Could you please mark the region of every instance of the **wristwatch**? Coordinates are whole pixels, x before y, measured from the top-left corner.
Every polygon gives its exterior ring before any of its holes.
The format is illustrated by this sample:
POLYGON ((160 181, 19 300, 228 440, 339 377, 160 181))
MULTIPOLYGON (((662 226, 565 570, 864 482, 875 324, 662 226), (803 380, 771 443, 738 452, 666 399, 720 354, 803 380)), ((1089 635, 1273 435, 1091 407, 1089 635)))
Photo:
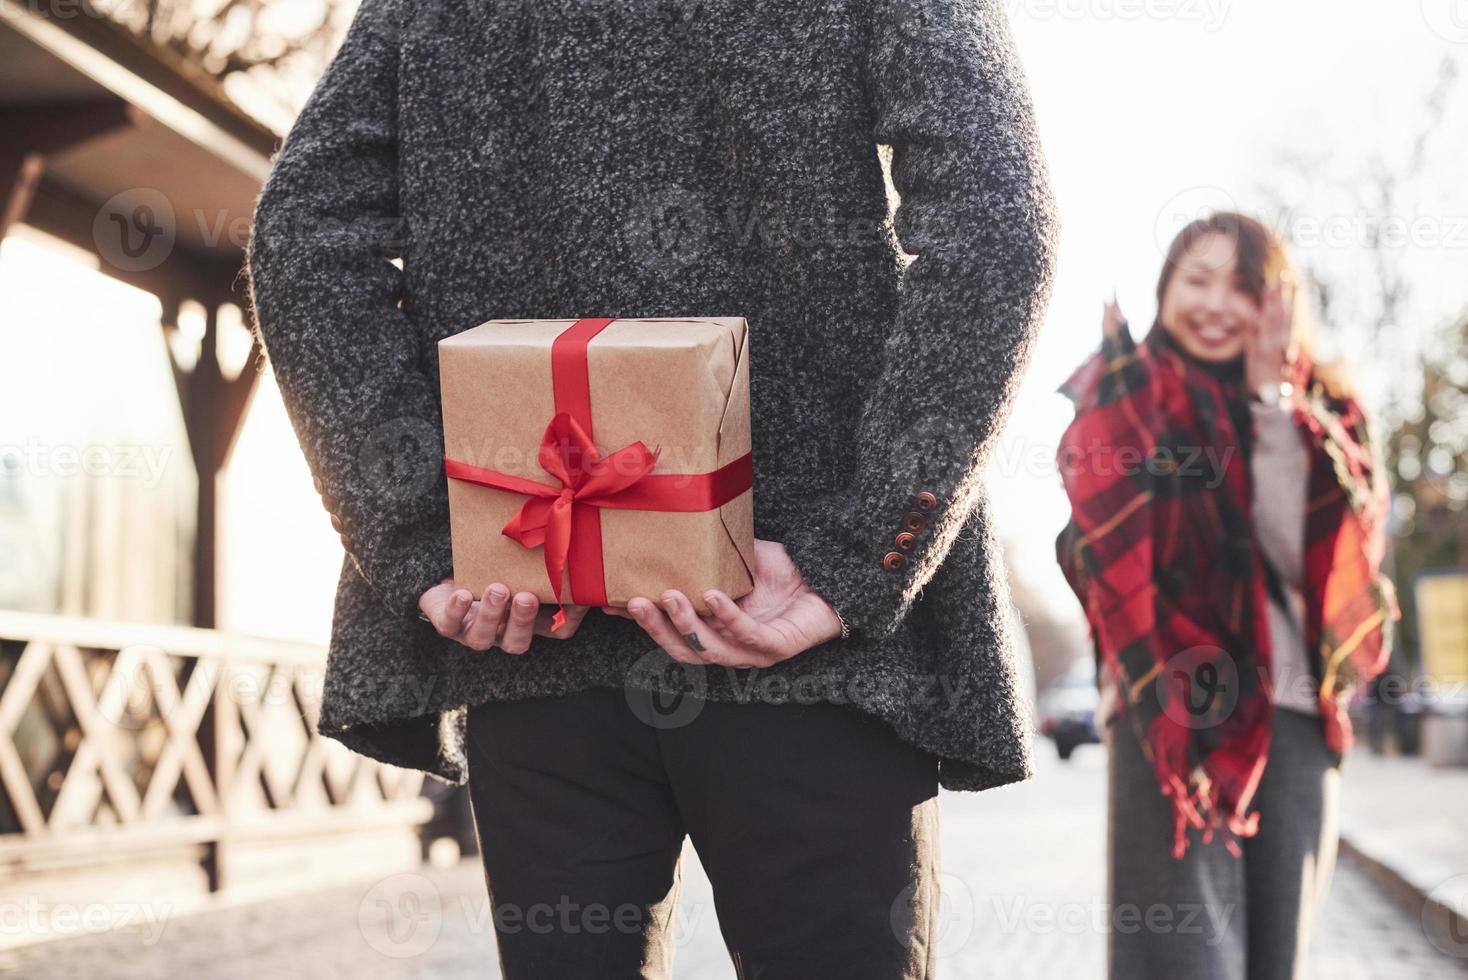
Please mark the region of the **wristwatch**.
POLYGON ((1288 381, 1279 381, 1262 384, 1259 391, 1251 395, 1251 399, 1272 408, 1277 407, 1283 399, 1289 398, 1293 391, 1293 385, 1288 381))

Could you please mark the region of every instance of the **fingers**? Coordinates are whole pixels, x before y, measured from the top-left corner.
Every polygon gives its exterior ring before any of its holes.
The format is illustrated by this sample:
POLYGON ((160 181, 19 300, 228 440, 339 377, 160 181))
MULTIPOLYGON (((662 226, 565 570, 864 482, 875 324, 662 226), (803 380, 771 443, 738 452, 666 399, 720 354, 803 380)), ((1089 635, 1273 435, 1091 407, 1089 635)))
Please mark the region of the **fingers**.
POLYGON ((669 590, 663 594, 662 607, 678 643, 698 662, 734 666, 753 666, 749 661, 749 651, 742 650, 727 641, 714 627, 712 622, 699 615, 684 594, 677 590, 669 590))
POLYGON ((1244 355, 1248 356, 1258 345, 1260 337, 1265 328, 1265 324, 1269 321, 1269 290, 1266 288, 1260 307, 1259 317, 1250 322, 1245 318, 1244 328, 1242 334, 1244 355))
POLYGON ((686 663, 706 663, 704 656, 713 630, 705 624, 701 630, 696 626, 681 630, 675 625, 667 608, 667 600, 662 607, 643 597, 630 599, 627 607, 630 614, 665 652, 674 659, 686 663), (684 632, 697 634, 699 645, 705 648, 703 652, 692 648, 683 636, 684 632))
MULTIPOLYGON (((601 606, 603 613, 636 620, 670 656, 684 662, 746 667, 767 665, 778 660, 770 629, 747 614, 727 595, 714 589, 704 595, 712 612, 708 617, 700 616, 683 593, 669 589, 661 606, 644 597, 633 598, 627 607, 601 606)), ((521 592, 512 596, 503 583, 492 583, 477 603, 470 592, 446 581, 424 593, 419 606, 440 634, 480 652, 496 647, 515 656, 527 652, 536 634, 565 639, 573 635, 592 607, 572 604, 563 606, 567 621, 560 631, 552 632, 549 608, 542 615, 542 604, 533 592, 521 592)))
POLYGON ((1282 324, 1287 330, 1288 322, 1284 315, 1281 286, 1280 282, 1276 281, 1267 285, 1262 293, 1259 317, 1244 330, 1245 353, 1257 350, 1267 352, 1282 345, 1282 324))
POLYGON ((1294 324, 1297 309, 1296 298, 1296 283, 1294 278, 1286 269, 1281 275, 1280 283, 1281 287, 1281 311, 1279 327, 1279 346, 1288 349, 1292 343, 1294 338, 1294 324))
POLYGON ((1282 279, 1274 282, 1266 292, 1265 314, 1262 326, 1264 335, 1263 339, 1272 346, 1285 347, 1291 329, 1292 319, 1292 287, 1287 285, 1286 281, 1282 279))
MULTIPOLYGON (((776 660, 763 650, 738 644, 722 635, 715 625, 716 621, 702 617, 695 611, 686 596, 676 590, 670 590, 663 595, 662 609, 646 603, 651 612, 638 616, 639 622, 670 656, 683 662, 710 664, 742 668, 768 665, 776 660)), ((629 602, 629 607, 638 615, 637 607, 629 602)))
POLYGON ((573 636, 592 607, 572 604, 563 605, 566 621, 559 631, 551 631, 552 614, 548 611, 541 616, 541 603, 533 592, 521 592, 512 597, 508 587, 502 583, 493 583, 485 589, 482 600, 476 602, 468 590, 456 587, 448 578, 420 596, 419 608, 439 633, 477 651, 485 651, 497 646, 510 654, 526 653, 534 635, 543 635, 563 639, 573 636))
POLYGON ((509 589, 501 583, 494 583, 487 588, 475 612, 473 620, 465 629, 460 641, 464 645, 475 650, 487 650, 495 644, 504 620, 504 612, 509 599, 509 589))
POLYGON ((714 619, 734 642, 744 647, 765 651, 772 651, 774 638, 770 636, 768 627, 756 620, 742 609, 726 594, 717 590, 711 590, 703 596, 710 607, 714 619))
POLYGON ((498 644, 500 649, 510 654, 522 654, 528 650, 535 632, 535 623, 540 604, 538 599, 532 592, 519 592, 510 605, 509 621, 498 644))
POLYGON ((458 638, 463 630, 465 618, 473 603, 472 594, 466 589, 456 588, 450 584, 441 584, 427 591, 420 600, 420 607, 436 630, 445 637, 458 638))
POLYGON ((425 591, 421 596, 418 604, 420 612, 432 623, 434 619, 434 610, 442 608, 455 591, 452 580, 447 578, 425 591))

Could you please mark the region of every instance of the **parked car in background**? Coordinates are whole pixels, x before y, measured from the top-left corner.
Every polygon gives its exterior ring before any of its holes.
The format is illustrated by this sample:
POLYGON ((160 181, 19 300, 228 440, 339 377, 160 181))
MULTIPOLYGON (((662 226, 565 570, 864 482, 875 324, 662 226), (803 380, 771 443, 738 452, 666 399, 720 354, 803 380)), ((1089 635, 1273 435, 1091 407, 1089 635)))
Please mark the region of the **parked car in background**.
POLYGON ((1040 693, 1038 700, 1039 733, 1054 740, 1060 759, 1067 760, 1078 745, 1100 742, 1095 716, 1099 703, 1095 664, 1092 656, 1084 656, 1077 659, 1060 679, 1040 693))

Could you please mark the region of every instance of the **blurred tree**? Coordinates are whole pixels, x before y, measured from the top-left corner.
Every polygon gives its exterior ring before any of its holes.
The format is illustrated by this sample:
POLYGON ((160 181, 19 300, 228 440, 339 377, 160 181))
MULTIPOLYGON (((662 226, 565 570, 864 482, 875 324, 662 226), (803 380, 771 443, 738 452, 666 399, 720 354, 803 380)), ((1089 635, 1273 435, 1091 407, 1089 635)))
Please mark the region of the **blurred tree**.
POLYGON ((1423 372, 1422 397, 1416 408, 1390 436, 1385 450, 1394 487, 1392 524, 1394 529, 1395 576, 1404 613, 1402 630, 1403 650, 1417 652, 1414 581, 1422 571, 1456 567, 1468 569, 1468 310, 1430 349, 1423 372))
POLYGON ((1257 184, 1256 195, 1271 206, 1276 230, 1288 239, 1306 277, 1319 323, 1327 327, 1321 347, 1347 353, 1359 376, 1362 395, 1380 434, 1394 493, 1388 563, 1405 614, 1395 639, 1399 671, 1417 662, 1412 582, 1421 570, 1468 563, 1468 316, 1463 287, 1468 250, 1468 221, 1460 176, 1464 131, 1452 103, 1463 94, 1459 54, 1449 51, 1437 62, 1422 100, 1396 111, 1397 132, 1380 132, 1361 157, 1341 152, 1341 142, 1310 135, 1277 149, 1275 164, 1257 184))
POLYGON ((1361 151, 1344 153, 1340 141, 1305 132, 1299 142, 1276 148, 1276 162, 1261 175, 1256 194, 1270 205, 1275 229, 1289 241, 1304 270, 1319 322, 1328 328, 1324 346, 1349 353, 1352 362, 1371 367, 1360 379, 1368 405, 1380 418, 1384 432, 1395 431, 1415 410, 1421 396, 1422 367, 1438 332, 1463 304, 1464 295, 1448 283, 1462 280, 1462 262, 1468 255, 1468 226, 1463 185, 1459 177, 1465 128, 1455 123, 1454 100, 1462 97, 1460 55, 1450 51, 1439 60, 1419 103, 1396 109, 1396 130, 1352 141, 1361 151))
POLYGON ((284 132, 325 68, 356 9, 358 0, 84 0, 89 6, 157 46, 219 80, 232 101, 278 130, 284 132))

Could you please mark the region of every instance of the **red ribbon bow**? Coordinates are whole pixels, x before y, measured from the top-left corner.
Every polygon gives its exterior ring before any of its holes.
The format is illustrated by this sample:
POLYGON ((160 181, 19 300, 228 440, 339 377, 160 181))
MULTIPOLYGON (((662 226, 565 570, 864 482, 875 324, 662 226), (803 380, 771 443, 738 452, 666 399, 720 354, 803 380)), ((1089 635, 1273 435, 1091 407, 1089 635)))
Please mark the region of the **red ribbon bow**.
MULTIPOLYGON (((569 565, 572 595, 583 605, 606 605, 600 522, 600 508, 672 511, 707 511, 721 506, 753 486, 752 454, 748 453, 709 474, 651 474, 661 449, 649 450, 640 439, 602 458, 591 439, 591 417, 586 347, 590 339, 612 322, 614 318, 583 318, 558 336, 551 349, 556 411, 545 431, 538 454, 539 465, 560 482, 558 487, 445 458, 447 477, 531 496, 503 527, 502 533, 529 548, 545 546, 545 566, 558 604, 562 602, 562 580, 569 565)), ((562 607, 552 620, 552 630, 559 629, 567 620, 562 607)))

